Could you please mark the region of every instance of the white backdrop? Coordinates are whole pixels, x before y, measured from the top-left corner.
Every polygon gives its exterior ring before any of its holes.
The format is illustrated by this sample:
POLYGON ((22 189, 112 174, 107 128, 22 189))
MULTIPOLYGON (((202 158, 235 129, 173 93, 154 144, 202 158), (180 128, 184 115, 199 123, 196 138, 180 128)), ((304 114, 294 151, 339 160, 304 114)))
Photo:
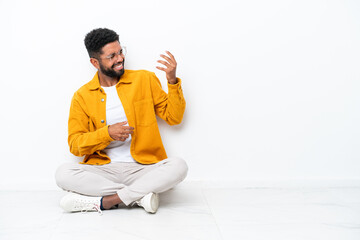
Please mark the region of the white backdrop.
POLYGON ((183 123, 172 128, 161 122, 160 128, 168 154, 182 157, 187 160, 190 170, 187 180, 197 180, 238 182, 305 181, 309 180, 342 181, 359 184, 360 170, 359 136, 360 132, 360 72, 360 1, 299 1, 274 0, 240 1, 231 0, 215 1, 180 1, 158 0, 124 1, 55 1, 1 0, 0 4, 1 88, 1 152, 0 189, 57 189, 53 175, 57 166, 74 158, 69 152, 67 142, 67 121, 71 97, 76 90, 91 79, 95 71, 89 61, 83 40, 86 33, 97 27, 105 27, 115 30, 120 36, 121 43, 127 46, 126 69, 146 69, 155 72, 167 91, 165 75, 155 68, 159 54, 169 49, 178 61, 178 76, 182 78, 187 107, 183 123))

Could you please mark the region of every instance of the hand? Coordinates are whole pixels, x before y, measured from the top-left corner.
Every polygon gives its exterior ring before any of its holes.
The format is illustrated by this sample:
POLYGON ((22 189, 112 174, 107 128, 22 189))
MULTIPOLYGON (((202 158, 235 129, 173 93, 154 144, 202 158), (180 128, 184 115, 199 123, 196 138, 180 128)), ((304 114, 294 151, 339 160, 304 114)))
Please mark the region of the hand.
POLYGON ((108 130, 110 137, 117 141, 124 141, 128 138, 130 134, 134 134, 133 133, 134 128, 129 126, 124 126, 128 123, 125 121, 124 122, 120 122, 109 126, 108 129, 108 130))
POLYGON ((167 61, 162 60, 158 60, 157 62, 162 64, 166 67, 161 67, 157 66, 156 68, 165 72, 166 73, 166 77, 169 83, 172 84, 176 84, 177 82, 176 75, 176 71, 177 63, 173 55, 168 51, 165 52, 170 56, 167 56, 163 54, 159 55, 167 61))

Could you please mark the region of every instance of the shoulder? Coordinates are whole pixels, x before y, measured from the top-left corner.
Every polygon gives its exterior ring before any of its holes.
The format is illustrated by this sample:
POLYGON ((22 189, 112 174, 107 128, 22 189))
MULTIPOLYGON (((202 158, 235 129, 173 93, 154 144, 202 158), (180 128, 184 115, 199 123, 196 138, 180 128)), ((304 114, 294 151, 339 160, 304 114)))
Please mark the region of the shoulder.
POLYGON ((87 98, 85 97, 91 95, 92 89, 94 88, 92 79, 91 81, 90 81, 83 85, 78 89, 74 92, 73 96, 73 100, 75 100, 79 101, 80 99, 87 98))
POLYGON ((147 70, 125 70, 126 75, 128 75, 130 77, 151 77, 155 76, 155 73, 147 70))
POLYGON ((75 91, 74 96, 75 98, 75 96, 78 97, 84 94, 89 91, 89 86, 90 82, 87 83, 82 86, 77 90, 75 91))
POLYGON ((134 83, 134 87, 135 85, 138 86, 138 85, 145 86, 149 86, 153 84, 154 83, 159 81, 155 73, 147 70, 125 70, 125 74, 123 76, 121 81, 134 83))

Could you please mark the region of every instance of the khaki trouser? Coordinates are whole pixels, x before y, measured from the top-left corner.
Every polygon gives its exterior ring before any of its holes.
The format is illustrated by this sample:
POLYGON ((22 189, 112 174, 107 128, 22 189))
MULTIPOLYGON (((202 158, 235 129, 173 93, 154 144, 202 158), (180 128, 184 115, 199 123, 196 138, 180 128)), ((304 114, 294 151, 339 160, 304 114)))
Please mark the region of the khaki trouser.
POLYGON ((148 165, 144 165, 137 163, 130 163, 114 162, 104 165, 90 165, 75 163, 66 163, 60 166, 56 172, 56 181, 58 186, 64 190, 90 196, 104 196, 117 194, 124 204, 128 205, 141 198, 150 192, 159 193, 166 191, 183 181, 187 174, 188 167, 185 161, 179 158, 168 158, 155 164, 148 165))

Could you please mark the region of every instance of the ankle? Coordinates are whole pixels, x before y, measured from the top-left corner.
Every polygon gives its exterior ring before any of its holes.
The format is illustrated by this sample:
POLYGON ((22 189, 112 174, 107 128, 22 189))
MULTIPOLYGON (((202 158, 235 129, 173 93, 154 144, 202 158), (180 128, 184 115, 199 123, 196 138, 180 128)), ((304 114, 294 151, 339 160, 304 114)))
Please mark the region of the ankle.
POLYGON ((115 195, 105 196, 101 198, 101 208, 102 210, 106 210, 110 209, 114 206, 119 204, 122 203, 122 202, 116 193, 115 195))

